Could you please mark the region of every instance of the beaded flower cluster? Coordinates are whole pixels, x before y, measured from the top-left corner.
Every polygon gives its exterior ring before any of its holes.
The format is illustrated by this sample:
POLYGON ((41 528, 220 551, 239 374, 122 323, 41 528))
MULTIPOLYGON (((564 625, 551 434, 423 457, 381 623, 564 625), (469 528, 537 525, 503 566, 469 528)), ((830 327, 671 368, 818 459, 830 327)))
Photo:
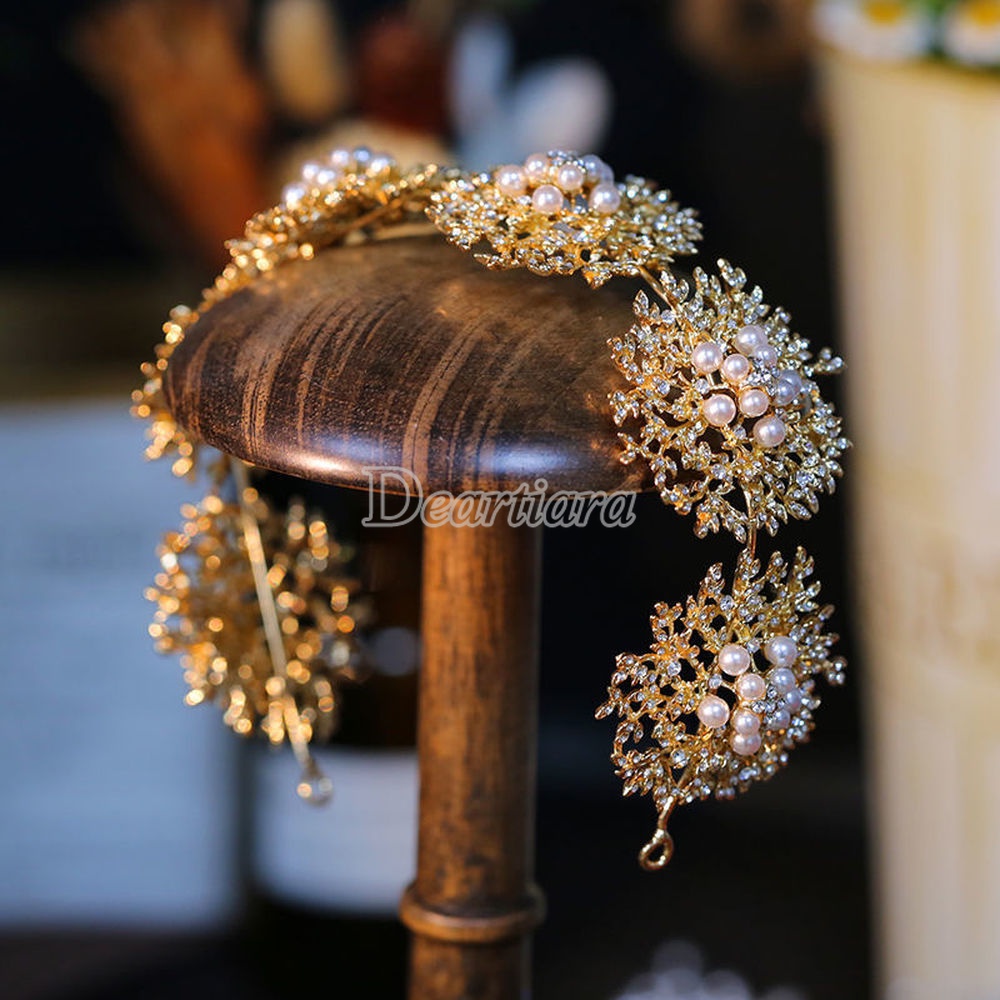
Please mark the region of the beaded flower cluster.
POLYGON ((678 255, 693 254, 702 229, 692 210, 680 208, 667 191, 658 190, 647 180, 631 176, 616 184, 611 168, 597 156, 556 151, 528 156, 522 165, 504 165, 489 173, 451 177, 431 196, 427 215, 450 241, 467 250, 488 246, 490 250, 476 253, 476 259, 493 269, 524 267, 540 275, 581 273, 592 287, 598 287, 614 276, 638 276, 643 267, 663 268, 678 255))
POLYGON ((354 237, 361 239, 378 229, 391 225, 423 218, 426 192, 453 173, 431 165, 404 172, 390 155, 358 147, 353 149, 334 149, 325 162, 309 161, 302 166, 300 180, 286 185, 279 205, 257 215, 248 222, 242 239, 232 240, 227 245, 232 258, 232 277, 238 274, 252 278, 281 264, 299 258, 310 259, 318 250, 335 243, 343 243, 354 237))
POLYGON ((193 479, 201 472, 209 482, 209 494, 197 505, 185 505, 183 529, 166 535, 158 553, 161 569, 147 595, 158 606, 149 630, 159 651, 179 654, 189 690, 185 700, 192 705, 213 701, 222 706, 225 722, 242 736, 261 731, 272 743, 290 742, 303 769, 298 793, 314 803, 327 799, 331 788, 307 750, 311 739, 328 737, 336 727, 339 685, 360 675, 361 653, 356 631, 371 617, 370 603, 356 595, 360 585, 345 573, 349 557, 320 517, 310 516, 295 501, 284 511, 274 510, 249 483, 254 468, 207 449, 175 421, 163 387, 170 359, 189 328, 209 309, 285 263, 310 259, 321 247, 367 237, 387 222, 399 223, 423 218, 423 193, 440 171, 435 165, 404 173, 391 157, 360 148, 333 150, 325 161, 304 164, 300 180, 286 187, 280 204, 248 221, 243 237, 227 243, 231 259, 195 309, 175 306, 163 327, 164 341, 157 346, 154 360, 142 365, 143 384, 132 393, 132 414, 148 422, 146 458, 169 458, 173 474, 193 479))
MULTIPOLYGON (((692 285, 670 271, 676 257, 694 253, 702 231, 695 214, 648 181, 629 175, 621 182, 598 156, 552 150, 477 175, 433 165, 404 170, 389 156, 356 147, 304 165, 299 179, 286 187, 280 204, 250 220, 243 237, 228 244, 232 259, 196 310, 176 309, 164 329, 166 337, 134 398, 134 412, 151 420, 149 457, 173 456, 176 474, 192 473, 198 445, 174 423, 162 387, 169 360, 190 325, 212 305, 288 262, 310 259, 328 245, 391 235, 387 228, 425 217, 452 242, 492 269, 524 268, 541 275, 581 274, 594 289, 614 277, 641 278, 649 288, 635 296, 631 329, 609 342, 613 362, 628 384, 609 396, 612 418, 621 431, 622 463, 645 460, 662 499, 682 514, 692 513, 697 536, 725 529, 744 545, 728 593, 721 566, 714 566, 687 606, 658 604, 652 620, 654 641, 648 653, 620 655, 599 717, 618 716, 611 758, 627 794, 650 793, 658 813, 656 834, 639 855, 645 868, 661 868, 673 853, 666 823, 676 805, 713 795, 723 800, 773 774, 813 727, 816 676, 838 685, 844 678, 844 661, 830 656, 836 637, 824 630, 833 608, 818 605, 811 559, 800 548, 790 565, 776 552, 761 571, 756 536, 817 512, 820 494, 833 492, 846 442, 833 407, 821 395, 815 378, 842 370, 842 362, 825 349, 814 357, 806 340, 791 330, 788 313, 768 307, 743 272, 720 260, 718 276, 695 268, 692 285)), ((280 605, 296 635, 319 578, 300 585, 281 560, 316 560, 315 550, 260 541, 273 536, 273 512, 248 515, 258 498, 239 486, 241 542, 234 509, 211 497, 162 548, 154 633, 163 648, 182 650, 195 702, 219 689, 234 729, 247 732, 258 718, 271 739, 287 734, 304 763, 306 795, 315 787, 315 769, 301 745, 322 723, 324 691, 342 664, 323 667, 330 635, 339 636, 346 608, 315 616, 303 646, 274 634, 280 605), (219 653, 226 628, 214 629, 212 601, 234 618, 247 609, 233 595, 247 593, 249 561, 262 627, 238 625, 235 644, 219 653), (171 571, 193 552, 196 568, 171 571), (272 576, 283 565, 288 586, 272 576)))
POLYGON ((788 762, 788 752, 813 729, 813 710, 820 705, 813 680, 818 674, 837 686, 844 680, 844 660, 829 655, 837 636, 823 630, 833 607, 818 605, 819 583, 809 583, 813 562, 800 547, 791 565, 775 552, 762 573, 759 561, 746 549, 738 559, 732 588, 727 594, 721 565, 712 566, 695 597, 688 598, 686 606, 658 604, 651 621, 655 641, 647 654, 618 656, 607 700, 597 711, 598 719, 615 714, 620 718, 611 757, 626 794, 650 793, 661 816, 668 817, 676 804, 710 796, 727 800, 756 781, 767 779, 788 762))
POLYGON ((818 510, 818 492, 832 492, 841 470, 839 459, 848 442, 841 436, 840 420, 820 394, 813 376, 841 371, 842 361, 824 350, 813 361, 806 340, 788 330, 788 313, 764 305, 760 288, 747 289, 745 273, 720 260, 720 277, 695 269, 693 296, 685 282, 666 272, 654 286, 666 305, 662 309, 641 292, 634 302, 635 322, 627 334, 611 341, 612 359, 633 388, 610 396, 615 424, 639 420, 642 426, 636 434, 621 433, 624 463, 641 457, 648 462, 663 500, 682 514, 695 512, 695 531, 700 538, 723 527, 743 542, 751 528, 766 529, 772 536, 788 518, 805 519, 818 510))

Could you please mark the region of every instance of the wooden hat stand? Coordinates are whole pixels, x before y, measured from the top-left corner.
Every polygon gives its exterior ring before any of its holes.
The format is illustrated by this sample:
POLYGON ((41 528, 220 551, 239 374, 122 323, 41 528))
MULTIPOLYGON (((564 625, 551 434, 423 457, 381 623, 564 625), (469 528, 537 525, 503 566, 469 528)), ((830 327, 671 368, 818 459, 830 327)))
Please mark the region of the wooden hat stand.
MULTIPOLYGON (((545 479, 549 491, 638 489, 646 485, 643 465, 623 466, 606 396, 618 384, 606 341, 629 327, 631 291, 617 283, 595 294, 580 277, 546 280, 523 271, 490 272, 439 237, 413 236, 321 252, 313 261, 291 263, 213 307, 189 329, 171 359, 164 386, 174 417, 199 438, 229 454, 269 469, 324 483, 368 489, 367 468, 393 466, 413 471, 426 495, 435 491, 506 490, 545 479)), ((401 902, 400 915, 412 933, 410 1000, 518 1000, 529 995, 531 931, 542 918, 543 899, 533 880, 541 529, 512 526, 502 515, 490 526, 424 528, 422 655, 419 704, 420 814, 417 874, 401 902)))

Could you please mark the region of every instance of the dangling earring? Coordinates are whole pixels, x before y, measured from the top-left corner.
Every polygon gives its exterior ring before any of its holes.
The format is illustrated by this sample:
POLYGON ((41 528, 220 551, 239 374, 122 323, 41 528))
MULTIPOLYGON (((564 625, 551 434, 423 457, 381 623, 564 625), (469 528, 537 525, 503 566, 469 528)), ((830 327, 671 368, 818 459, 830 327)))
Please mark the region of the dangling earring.
POLYGON ((620 183, 601 158, 557 150, 484 173, 446 179, 431 196, 427 214, 449 239, 492 269, 525 268, 542 275, 580 274, 594 288, 619 275, 643 279, 649 288, 635 296, 631 329, 609 341, 613 361, 629 386, 609 394, 613 421, 623 428, 621 462, 646 461, 662 499, 682 514, 693 513, 698 537, 724 529, 745 545, 731 595, 721 595, 721 568, 714 568, 683 618, 680 608, 661 607, 654 619, 655 642, 650 656, 619 658, 603 716, 616 711, 622 717, 611 757, 629 792, 652 791, 658 808, 658 833, 640 856, 645 867, 663 867, 672 850, 665 823, 676 803, 714 792, 724 798, 783 763, 786 750, 811 727, 812 674, 819 670, 839 679, 843 671, 811 644, 786 667, 764 679, 760 649, 797 649, 807 601, 800 582, 807 574, 805 556, 797 558, 788 580, 777 578, 780 556, 765 571, 771 610, 762 618, 760 587, 754 588, 756 538, 761 530, 774 535, 787 520, 809 518, 818 508, 820 493, 833 491, 846 441, 833 408, 820 394, 813 377, 840 371, 843 363, 826 349, 813 359, 805 339, 790 330, 788 313, 765 305, 760 287, 748 287, 745 273, 720 259, 716 276, 696 267, 692 285, 671 273, 675 257, 693 253, 702 229, 694 214, 647 180, 629 175, 620 183), (748 658, 744 675, 728 683, 715 661, 729 645, 748 658), (709 600, 715 600, 726 624, 722 634, 704 615, 709 600), (643 753, 625 747, 642 739, 648 724, 654 746, 643 753), (774 686, 787 681, 787 693, 774 686))
POLYGON ((371 618, 371 603, 359 596, 359 584, 347 574, 348 552, 334 540, 321 517, 307 516, 299 503, 279 515, 251 486, 251 466, 213 451, 176 423, 163 390, 171 356, 192 324, 217 304, 286 262, 311 259, 324 247, 362 237, 369 230, 422 217, 428 195, 449 173, 432 164, 403 171, 393 158, 359 147, 331 151, 328 164, 304 164, 301 180, 285 187, 281 204, 250 218, 241 237, 226 244, 232 258, 193 310, 182 305, 172 309, 153 360, 142 365, 143 384, 132 393, 132 414, 148 422, 146 458, 170 460, 173 474, 191 479, 206 473, 210 491, 200 504, 185 506, 183 530, 168 534, 159 550, 161 569, 147 595, 158 605, 150 630, 160 651, 181 653, 191 704, 213 699, 223 705, 225 722, 245 736, 260 728, 274 744, 288 739, 303 770, 298 793, 313 803, 329 798, 331 788, 309 752, 309 740, 327 736, 336 726, 341 684, 362 674, 365 662, 356 631, 371 618))

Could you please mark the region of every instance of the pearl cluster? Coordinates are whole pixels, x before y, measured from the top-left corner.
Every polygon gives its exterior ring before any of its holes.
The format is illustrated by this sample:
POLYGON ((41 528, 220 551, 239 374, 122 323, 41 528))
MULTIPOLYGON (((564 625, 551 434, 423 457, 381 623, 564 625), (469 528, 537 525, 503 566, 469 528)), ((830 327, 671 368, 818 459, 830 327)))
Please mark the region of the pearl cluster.
POLYGON ((698 374, 709 378, 717 374, 720 381, 705 381, 705 392, 710 392, 702 402, 702 414, 709 425, 720 428, 730 425, 739 415, 756 419, 752 431, 755 441, 763 448, 775 448, 785 440, 786 424, 778 414, 770 411, 772 407, 780 408, 792 405, 800 398, 803 388, 802 377, 792 369, 774 371, 779 356, 759 323, 742 326, 733 339, 734 352, 726 354, 722 345, 715 341, 705 341, 696 345, 691 352, 691 364, 698 374), (757 380, 763 381, 768 378, 770 393, 757 380))
POLYGON ((372 176, 389 172, 395 164, 394 158, 386 152, 374 152, 363 145, 351 149, 341 147, 333 149, 323 160, 311 160, 304 163, 301 169, 301 179, 285 186, 282 193, 282 203, 286 208, 293 209, 299 207, 311 191, 329 188, 337 184, 348 175, 366 174, 372 176))
POLYGON ((716 694, 706 694, 697 705, 696 714, 701 723, 709 729, 722 729, 728 723, 731 729, 729 744, 735 754, 749 757, 760 749, 762 742, 760 731, 762 724, 770 731, 784 731, 791 725, 792 716, 803 707, 803 696, 792 669, 798 657, 798 649, 794 640, 784 635, 774 635, 763 644, 763 655, 771 666, 765 677, 751 669, 754 665, 752 653, 746 645, 731 643, 722 647, 717 658, 718 669, 732 680, 729 684, 737 699, 737 706, 732 711, 726 700, 716 694))
POLYGON ((509 164, 498 167, 494 172, 493 178, 498 190, 509 198, 530 198, 531 207, 540 214, 555 215, 568 207, 585 208, 599 215, 610 215, 617 211, 621 203, 621 193, 615 183, 612 168, 595 154, 580 156, 574 153, 554 151, 547 154, 535 153, 528 156, 522 165, 509 164))

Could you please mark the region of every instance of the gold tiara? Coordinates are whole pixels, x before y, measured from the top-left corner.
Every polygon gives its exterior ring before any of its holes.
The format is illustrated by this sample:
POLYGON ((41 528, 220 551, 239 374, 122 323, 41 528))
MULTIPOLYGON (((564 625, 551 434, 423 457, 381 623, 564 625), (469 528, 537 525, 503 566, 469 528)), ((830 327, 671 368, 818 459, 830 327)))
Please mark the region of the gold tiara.
MULTIPOLYGON (((689 280, 672 271, 676 258, 694 253, 702 230, 694 212, 649 181, 632 175, 620 180, 598 156, 555 150, 479 174, 433 164, 404 170, 391 156, 361 148, 333 150, 326 159, 305 164, 299 179, 285 187, 281 203, 249 220, 243 237, 228 243, 231 260, 195 309, 174 309, 154 361, 144 366, 145 385, 134 393, 134 413, 151 421, 148 457, 170 456, 178 476, 195 473, 199 444, 177 426, 162 393, 162 377, 185 330, 217 302, 290 260, 309 260, 326 247, 402 234, 409 223, 430 221, 447 239, 491 269, 523 268, 546 277, 579 274, 595 290, 613 278, 640 279, 647 287, 636 295, 630 326, 608 344, 623 385, 609 396, 609 418, 620 429, 622 463, 646 462, 662 500, 682 514, 692 514, 698 537, 725 529, 743 546, 730 581, 716 564, 684 605, 657 604, 652 618, 653 642, 647 653, 619 655, 600 717, 618 717, 611 758, 626 794, 651 794, 657 813, 656 833, 639 854, 644 868, 662 868, 674 851, 666 823, 676 805, 712 796, 723 800, 774 774, 813 729, 817 678, 843 683, 844 661, 830 653, 837 637, 825 629, 833 608, 819 604, 812 559, 800 548, 789 561, 776 551, 765 561, 757 557, 758 534, 774 535, 790 519, 804 520, 817 511, 821 494, 833 492, 847 442, 833 406, 821 396, 816 378, 841 371, 844 363, 825 349, 814 355, 783 309, 770 307, 741 270, 720 259, 715 275, 695 267, 689 280)), ((217 691, 235 728, 247 733, 257 720, 275 742, 289 736, 305 766, 304 796, 313 797, 315 772, 304 747, 336 691, 337 671, 313 671, 293 656, 302 674, 320 682, 297 684, 279 635, 263 653, 268 666, 245 670, 247 654, 219 655, 203 613, 192 630, 190 601, 178 600, 176 581, 167 570, 151 595, 159 603, 154 629, 162 647, 186 654, 195 702, 217 691)), ((172 566, 199 532, 214 541, 250 516, 259 498, 241 484, 242 511, 216 500, 192 511, 187 528, 160 551, 172 566)), ((245 476, 241 462, 207 464, 215 498, 227 475, 245 476)), ((273 511, 256 517, 278 538, 273 511)), ((341 613, 348 614, 349 587, 341 580, 341 613)), ((287 543, 273 542, 272 556, 287 560, 287 543)), ((256 589, 263 605, 275 596, 266 584, 256 589)), ((308 597, 292 586, 290 603, 308 597)), ((210 623, 225 632, 226 618, 210 623)))

